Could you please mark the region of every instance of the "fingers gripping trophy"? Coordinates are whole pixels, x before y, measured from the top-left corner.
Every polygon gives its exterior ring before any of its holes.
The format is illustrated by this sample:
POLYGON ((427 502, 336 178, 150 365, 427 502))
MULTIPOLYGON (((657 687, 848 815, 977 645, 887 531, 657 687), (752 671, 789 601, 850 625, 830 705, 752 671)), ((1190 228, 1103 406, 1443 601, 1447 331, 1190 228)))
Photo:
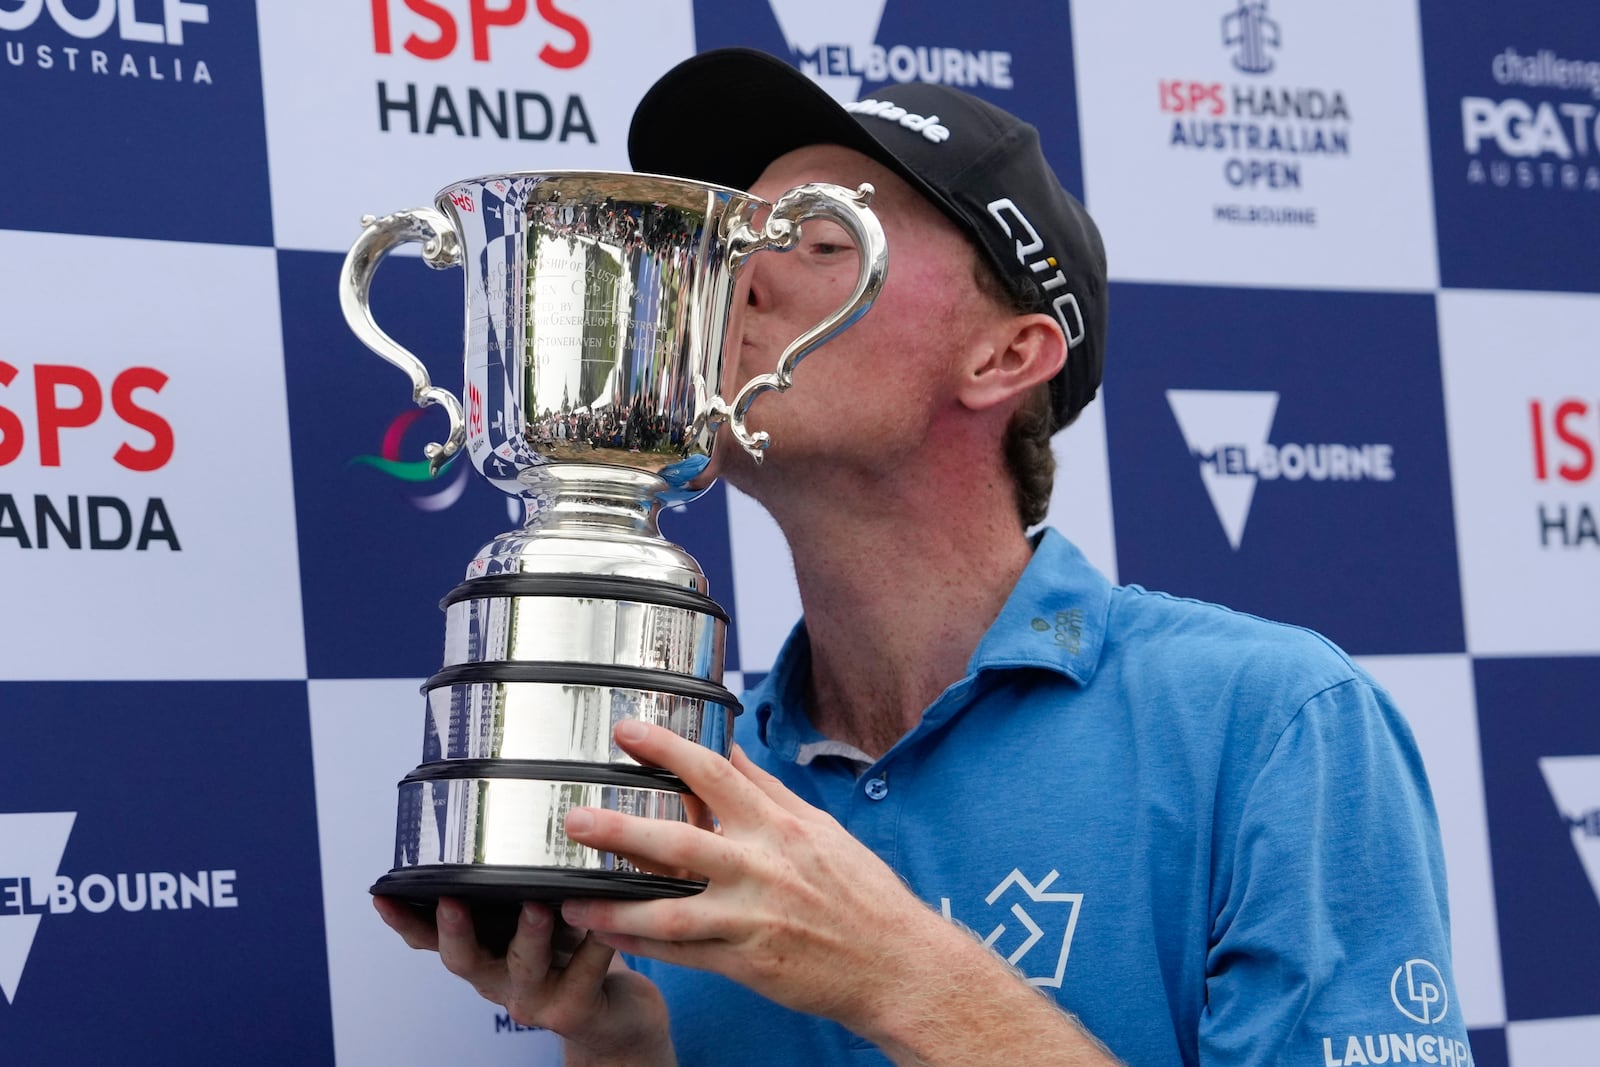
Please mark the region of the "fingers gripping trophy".
POLYGON ((465 580, 445 595, 445 662, 426 683, 422 762, 400 782, 394 865, 372 891, 427 904, 445 894, 483 902, 576 897, 643 898, 688 895, 704 883, 636 869, 626 858, 578 844, 563 832, 568 809, 590 805, 655 819, 687 821, 686 786, 671 773, 635 762, 613 742, 612 727, 624 719, 647 720, 727 756, 738 702, 722 684, 727 615, 709 595, 701 566, 657 531, 659 509, 696 498, 721 430, 759 460, 768 440, 744 421, 759 394, 787 389, 797 362, 865 314, 881 287, 888 258, 882 229, 868 207, 871 186, 801 185, 771 203, 733 189, 667 177, 603 172, 508 173, 460 182, 441 191, 432 207, 367 219, 340 275, 341 309, 360 340, 409 376, 418 406, 440 405, 449 417, 450 437, 425 449, 435 474, 463 445, 484 478, 525 503, 526 524, 487 542, 467 566, 465 580), (749 256, 792 248, 805 221, 829 218, 852 234, 859 256, 859 278, 845 303, 789 345, 772 371, 752 378, 728 400, 720 392, 736 276, 749 256), (461 267, 466 278, 464 404, 375 323, 367 300, 373 275, 391 249, 414 241, 431 267, 461 267))

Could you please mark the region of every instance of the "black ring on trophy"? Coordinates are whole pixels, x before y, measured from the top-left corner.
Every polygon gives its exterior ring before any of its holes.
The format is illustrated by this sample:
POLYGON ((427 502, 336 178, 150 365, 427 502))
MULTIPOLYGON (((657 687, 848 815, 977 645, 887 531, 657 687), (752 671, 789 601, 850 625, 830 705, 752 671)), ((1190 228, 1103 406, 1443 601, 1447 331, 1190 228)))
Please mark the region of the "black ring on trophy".
POLYGON ((642 765, 598 764, 572 761, 497 759, 456 759, 434 761, 417 766, 402 779, 400 784, 422 781, 487 778, 575 782, 657 789, 686 793, 690 790, 677 775, 660 768, 642 765))
POLYGON ((737 716, 743 712, 742 703, 731 691, 720 685, 700 679, 671 672, 638 667, 561 662, 507 661, 501 660, 459 664, 441 669, 422 684, 420 690, 424 692, 453 685, 480 682, 536 682, 599 686, 650 692, 661 692, 726 706, 737 716))
POLYGON ((440 601, 440 608, 446 608, 464 600, 527 596, 567 597, 652 604, 683 609, 711 615, 726 624, 731 621, 725 610, 712 598, 689 590, 646 579, 595 575, 497 574, 465 581, 454 588, 440 601))

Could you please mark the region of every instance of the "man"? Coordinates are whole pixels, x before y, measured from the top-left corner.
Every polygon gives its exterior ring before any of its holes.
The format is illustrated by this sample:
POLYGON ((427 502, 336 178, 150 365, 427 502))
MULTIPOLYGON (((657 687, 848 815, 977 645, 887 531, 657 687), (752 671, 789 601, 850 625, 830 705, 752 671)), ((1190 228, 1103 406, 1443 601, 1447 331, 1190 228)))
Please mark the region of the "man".
MULTIPOLYGON (((1034 1064, 1301 1063, 1458 1062, 1468 1054, 1450 983, 1442 860, 1431 802, 1411 737, 1386 695, 1317 634, 1134 588, 1113 588, 1057 533, 1026 538, 1048 492, 1048 437, 1091 401, 1100 382, 1106 321, 1105 258, 1094 226, 1045 164, 1032 127, 944 86, 897 85, 847 111, 778 59, 736 50, 700 55, 668 73, 639 105, 629 145, 636 168, 747 187, 769 199, 802 182, 872 183, 891 254, 887 282, 870 314, 804 362, 790 391, 751 410, 773 443, 762 465, 724 446, 718 472, 769 509, 791 545, 805 615, 765 683, 747 697, 731 762, 652 726, 619 724, 617 741, 638 759, 678 772, 715 815, 716 826, 694 827, 574 810, 569 835, 659 871, 698 872, 709 888, 685 900, 565 903, 562 918, 589 935, 562 964, 552 947, 553 913, 529 904, 503 960, 480 949, 462 907, 443 901, 436 931, 380 899, 385 919, 523 1022, 546 1026, 567 1038, 567 1063, 1034 1064)), ((790 254, 752 259, 731 340, 738 382, 771 369, 784 344, 838 306, 856 278, 857 253, 837 226, 813 221, 790 254)))

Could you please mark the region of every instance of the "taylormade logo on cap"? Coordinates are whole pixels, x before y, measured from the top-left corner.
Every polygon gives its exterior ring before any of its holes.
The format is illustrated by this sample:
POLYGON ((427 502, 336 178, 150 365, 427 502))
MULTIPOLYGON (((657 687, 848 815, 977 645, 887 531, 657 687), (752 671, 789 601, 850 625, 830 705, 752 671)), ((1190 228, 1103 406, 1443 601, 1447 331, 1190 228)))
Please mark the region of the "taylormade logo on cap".
POLYGON ((905 108, 892 103, 871 98, 843 105, 845 109, 853 113, 869 115, 893 122, 909 130, 922 133, 925 138, 935 144, 944 142, 950 135, 950 131, 939 123, 939 115, 924 116, 908 112, 905 108))

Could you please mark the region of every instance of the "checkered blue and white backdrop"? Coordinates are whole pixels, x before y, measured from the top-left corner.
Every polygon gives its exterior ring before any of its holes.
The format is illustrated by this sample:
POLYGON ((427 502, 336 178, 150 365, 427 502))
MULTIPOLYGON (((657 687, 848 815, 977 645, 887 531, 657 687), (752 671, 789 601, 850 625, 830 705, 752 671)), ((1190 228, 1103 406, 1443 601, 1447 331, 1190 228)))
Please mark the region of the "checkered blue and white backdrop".
MULTIPOLYGON (((550 1035, 526 1031, 380 926, 365 889, 390 864, 396 779, 420 758, 420 680, 439 664, 443 618, 434 606, 482 542, 509 523, 504 499, 458 464, 430 482, 415 463, 443 421, 409 407, 404 379, 357 344, 339 316, 334 280, 361 215, 423 205, 448 181, 494 170, 623 167, 630 108, 657 74, 698 49, 744 43, 787 56, 840 96, 911 77, 965 85, 1038 124, 1055 166, 1100 221, 1110 253, 1112 319, 1104 399, 1058 441, 1063 468, 1051 516, 1109 575, 1320 628, 1358 656, 1408 710, 1436 791, 1449 869, 1458 999, 1482 1066, 1600 1063, 1600 86, 1600 8, 1564 0, 1093 0, 975 4, 902 0, 0 0, 0 1058, 9 1063, 542 1063, 556 1056, 550 1035)), ((719 489, 670 522, 733 613, 732 685, 766 669, 798 609, 780 537, 749 500, 719 489)), ((389 262, 375 284, 378 319, 459 385, 460 280, 410 257, 389 262)))

